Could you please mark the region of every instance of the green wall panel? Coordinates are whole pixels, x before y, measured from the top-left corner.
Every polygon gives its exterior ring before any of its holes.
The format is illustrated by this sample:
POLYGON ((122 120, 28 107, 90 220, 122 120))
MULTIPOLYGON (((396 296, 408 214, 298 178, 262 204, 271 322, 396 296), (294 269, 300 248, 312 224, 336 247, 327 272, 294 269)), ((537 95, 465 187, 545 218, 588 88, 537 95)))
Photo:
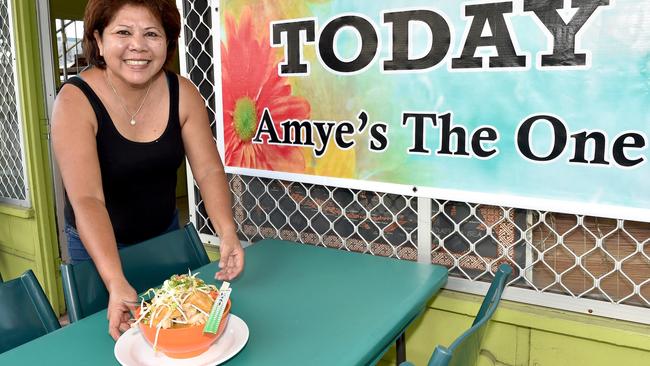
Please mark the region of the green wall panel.
MULTIPOLYGON (((449 346, 455 338, 471 326, 473 317, 448 311, 433 309, 428 309, 421 317, 417 319, 407 331, 407 350, 408 360, 417 365, 426 365, 435 346, 439 344, 449 346)), ((484 344, 484 349, 480 357, 478 366, 484 366, 497 364, 518 365, 528 365, 528 350, 529 338, 527 328, 522 331, 515 325, 493 322, 487 329, 484 344)), ((395 365, 395 355, 393 349, 384 358, 385 364, 395 365)))
POLYGON ((57 274, 60 261, 59 256, 54 215, 54 205, 49 150, 48 129, 41 73, 38 24, 36 0, 13 1, 12 15, 13 19, 18 83, 20 98, 18 106, 22 124, 31 207, 26 210, 6 205, 0 206, 0 269, 6 277, 14 277, 28 269, 32 269, 38 278, 47 296, 56 310, 62 310, 61 286, 57 274))
POLYGON ((650 352, 632 348, 618 346, 606 343, 598 342, 592 340, 573 337, 541 331, 532 330, 531 335, 531 366, 576 366, 580 365, 597 366, 610 366, 614 365, 629 366, 641 366, 650 365, 650 352))
POLYGON ((29 258, 33 261, 35 253, 35 245, 34 230, 35 223, 33 219, 27 219, 8 215, 0 214, 0 251, 6 254, 20 252, 21 256, 29 258))
MULTIPOLYGON (((650 326, 578 314, 506 301, 502 302, 486 332, 478 366, 569 366, 593 366, 618 364, 627 366, 650 365, 650 326)), ((432 299, 426 311, 407 329, 407 358, 417 366, 426 364, 437 343, 447 346, 457 337, 469 327, 482 299, 476 296, 446 290, 432 299)), ((386 366, 395 364, 395 352, 393 347, 378 364, 386 366)))
POLYGON ((2 277, 4 281, 11 279, 16 278, 25 271, 25 268, 31 268, 33 264, 33 261, 20 256, 10 255, 12 256, 6 255, 0 247, 0 272, 2 273, 2 277))

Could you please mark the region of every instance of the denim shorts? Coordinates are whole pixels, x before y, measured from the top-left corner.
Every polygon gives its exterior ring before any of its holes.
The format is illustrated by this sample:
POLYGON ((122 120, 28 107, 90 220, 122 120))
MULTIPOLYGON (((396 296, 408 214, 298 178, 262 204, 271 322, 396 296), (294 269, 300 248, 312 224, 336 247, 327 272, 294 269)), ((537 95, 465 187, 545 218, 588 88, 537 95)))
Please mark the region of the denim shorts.
MULTIPOLYGON (((83 244, 77 231, 73 226, 66 221, 64 230, 67 238, 67 242, 69 258, 69 263, 74 264, 91 259, 83 244)), ((178 210, 176 210, 171 223, 168 228, 163 231, 160 235, 161 235, 180 228, 179 221, 179 215, 178 210)), ((118 250, 128 246, 128 245, 117 243, 118 250)))

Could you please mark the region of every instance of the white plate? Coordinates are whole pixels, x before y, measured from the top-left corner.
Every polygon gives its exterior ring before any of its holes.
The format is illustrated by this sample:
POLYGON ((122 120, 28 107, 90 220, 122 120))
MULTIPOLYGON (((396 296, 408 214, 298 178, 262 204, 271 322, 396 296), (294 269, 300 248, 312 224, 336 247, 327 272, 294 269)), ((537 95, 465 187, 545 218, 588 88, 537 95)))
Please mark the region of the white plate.
POLYGON ((244 347, 247 342, 249 335, 249 329, 245 322, 240 318, 230 313, 224 333, 220 337, 207 351, 200 355, 192 358, 182 359, 176 359, 165 356, 162 352, 154 352, 152 347, 146 341, 140 331, 136 328, 132 328, 120 336, 115 345, 114 354, 120 364, 126 366, 159 366, 204 366, 221 364, 235 355, 244 347))

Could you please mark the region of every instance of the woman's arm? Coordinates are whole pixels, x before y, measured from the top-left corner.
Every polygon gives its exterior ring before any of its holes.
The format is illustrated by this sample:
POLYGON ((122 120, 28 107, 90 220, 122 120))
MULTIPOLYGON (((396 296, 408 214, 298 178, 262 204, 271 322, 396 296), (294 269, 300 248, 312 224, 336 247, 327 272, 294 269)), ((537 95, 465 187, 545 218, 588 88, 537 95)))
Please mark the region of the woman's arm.
POLYGON ((76 226, 83 244, 93 261, 110 295, 108 310, 109 332, 115 340, 120 334, 120 327, 125 331, 125 317, 123 299, 136 299, 137 295, 126 279, 123 273, 111 222, 105 204, 95 139, 97 124, 92 107, 79 89, 72 86, 64 86, 58 95, 54 105, 52 116, 52 142, 54 151, 68 197, 75 213, 76 226))
POLYGON ((236 233, 236 229, 232 214, 230 192, 223 166, 215 145, 209 123, 205 102, 194 85, 187 79, 179 77, 179 94, 180 102, 179 111, 182 128, 182 136, 186 153, 195 179, 199 187, 209 217, 220 239, 220 271, 216 274, 216 278, 222 280, 231 280, 240 274, 244 265, 244 253, 236 233))

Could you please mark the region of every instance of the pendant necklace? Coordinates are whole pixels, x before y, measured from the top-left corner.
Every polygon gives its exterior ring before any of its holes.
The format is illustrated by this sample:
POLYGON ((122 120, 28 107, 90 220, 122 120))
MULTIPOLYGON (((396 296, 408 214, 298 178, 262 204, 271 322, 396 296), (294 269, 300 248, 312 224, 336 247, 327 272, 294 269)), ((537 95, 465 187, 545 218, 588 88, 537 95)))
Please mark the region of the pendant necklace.
POLYGON ((149 93, 153 80, 151 80, 144 96, 140 103, 138 108, 135 113, 130 113, 122 99, 118 94, 115 88, 111 82, 109 78, 107 73, 104 74, 108 83, 118 100, 118 101, 126 113, 128 115, 131 117, 129 122, 131 126, 135 126, 137 122, 136 123, 135 117, 140 111, 143 106, 146 99, 149 93))

